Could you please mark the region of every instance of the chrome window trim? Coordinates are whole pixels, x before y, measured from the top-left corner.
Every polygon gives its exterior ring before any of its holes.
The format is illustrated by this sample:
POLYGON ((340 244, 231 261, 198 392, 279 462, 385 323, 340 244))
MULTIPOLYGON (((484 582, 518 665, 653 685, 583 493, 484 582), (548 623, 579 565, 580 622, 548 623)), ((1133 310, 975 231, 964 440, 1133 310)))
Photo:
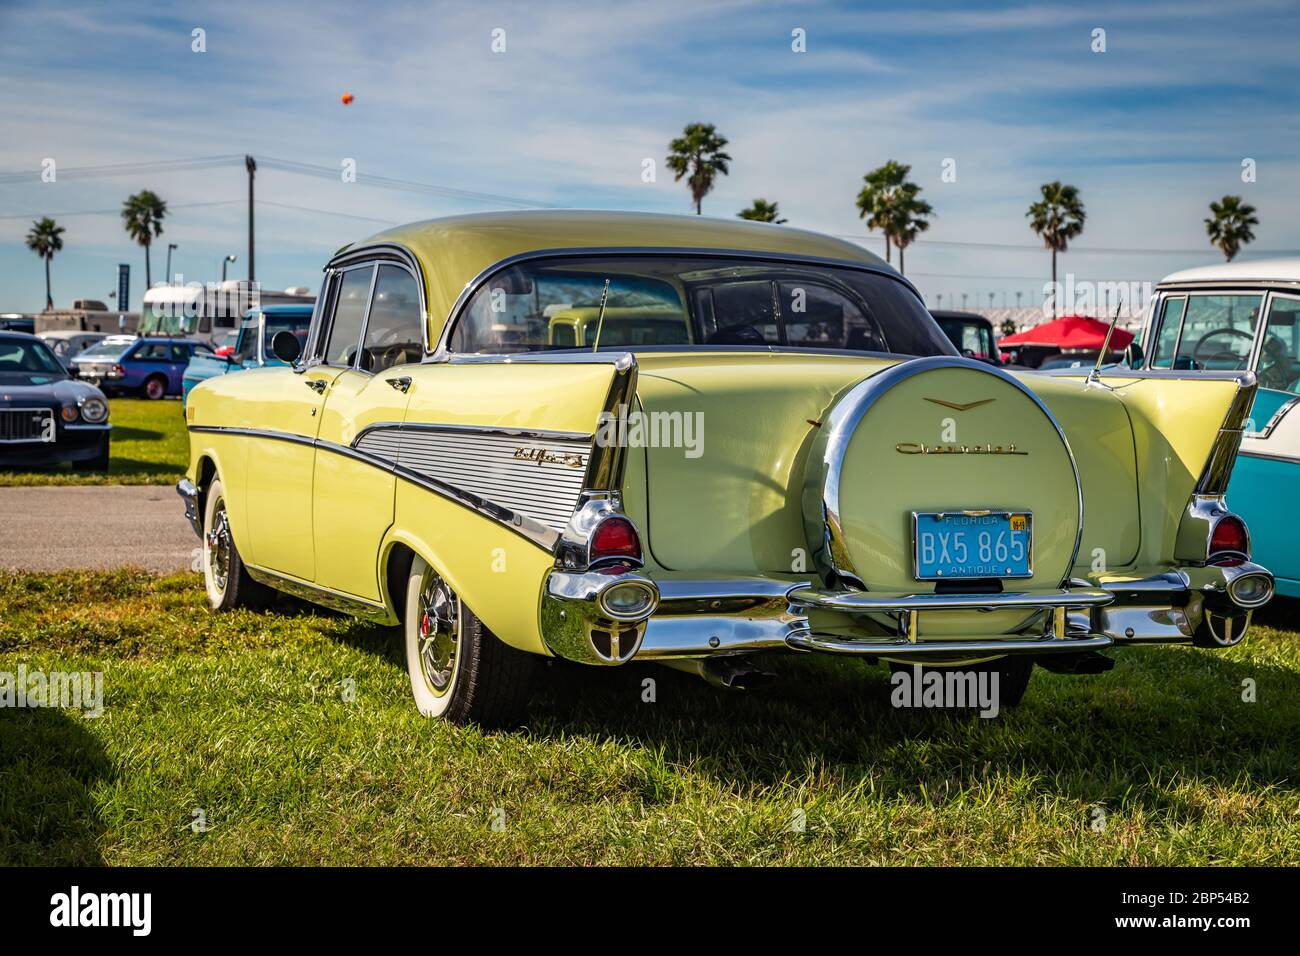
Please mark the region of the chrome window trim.
MULTIPOLYGON (((325 276, 311 321, 311 329, 303 354, 305 359, 293 366, 295 371, 301 372, 313 366, 326 364, 315 357, 325 325, 325 312, 332 304, 331 299, 338 289, 330 285, 336 277, 352 269, 370 266, 375 269, 358 342, 358 351, 366 334, 377 269, 379 264, 390 263, 404 267, 415 280, 419 297, 422 351, 426 357, 430 353, 427 295, 424 273, 418 259, 405 247, 390 243, 377 243, 347 249, 333 256, 322 270, 325 276)), ((341 366, 328 365, 334 369, 341 366)))
POLYGON ((496 274, 521 263, 553 258, 560 259, 611 257, 714 258, 766 261, 779 264, 844 268, 879 275, 897 282, 909 291, 928 315, 923 298, 908 279, 887 267, 856 261, 789 253, 707 247, 652 246, 648 247, 625 246, 603 247, 567 247, 532 250, 506 257, 487 267, 465 285, 453 304, 440 331, 436 348, 426 361, 445 362, 454 354, 485 355, 489 353, 453 353, 448 346, 448 342, 466 304, 472 296, 496 274))
POLYGON ((429 315, 424 272, 416 256, 406 247, 393 243, 375 243, 345 250, 331 259, 327 268, 341 268, 356 262, 373 262, 377 264, 389 262, 402 266, 410 273, 416 281, 419 297, 419 308, 422 325, 421 333, 423 350, 426 355, 431 351, 428 332, 429 315))
POLYGON ((359 360, 361 347, 364 340, 377 274, 378 262, 368 261, 348 265, 338 269, 335 274, 339 277, 334 293, 336 297, 347 273, 370 269, 370 281, 363 309, 362 320, 355 345, 354 361, 348 365, 340 365, 325 360, 323 356, 331 343, 330 336, 332 332, 335 308, 331 309, 328 329, 323 327, 321 331, 325 334, 325 341, 318 343, 321 347, 321 355, 315 356, 310 365, 338 369, 342 371, 360 371, 357 366, 359 360))
POLYGON ((1193 296, 1259 296, 1261 300, 1260 311, 1252 337, 1251 346, 1247 356, 1247 368, 1240 370, 1213 370, 1219 374, 1238 374, 1255 371, 1263 339, 1261 332, 1272 301, 1273 287, 1264 283, 1224 283, 1221 279, 1197 283, 1182 283, 1156 287, 1156 295, 1144 331, 1144 347, 1146 354, 1141 371, 1178 371, 1184 374, 1207 375, 1212 370, 1174 370, 1173 365, 1181 348, 1185 323, 1193 296), (1179 320, 1178 334, 1168 369, 1158 369, 1152 366, 1155 337, 1159 331, 1156 324, 1165 300, 1184 295, 1185 301, 1179 320))
POLYGON ((839 482, 848 441, 869 409, 895 385, 923 372, 949 368, 969 369, 995 376, 1029 398, 1051 425, 1065 449, 1074 477, 1078 526, 1071 556, 1060 586, 1064 587, 1072 572, 1081 546, 1084 517, 1084 501, 1077 459, 1061 426, 1045 403, 1030 389, 1003 369, 976 360, 950 356, 917 357, 886 369, 858 383, 833 406, 810 453, 809 463, 821 458, 821 468, 808 470, 809 482, 816 481, 816 487, 806 484, 805 495, 817 494, 819 501, 826 561, 838 577, 865 587, 848 553, 842 526, 839 482))

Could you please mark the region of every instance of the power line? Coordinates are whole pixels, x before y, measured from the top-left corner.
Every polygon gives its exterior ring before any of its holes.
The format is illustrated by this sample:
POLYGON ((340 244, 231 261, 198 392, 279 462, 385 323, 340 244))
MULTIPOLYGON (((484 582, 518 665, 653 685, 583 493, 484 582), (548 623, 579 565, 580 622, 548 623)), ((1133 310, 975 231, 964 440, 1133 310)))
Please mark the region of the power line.
POLYGON ((400 221, 347 213, 331 210, 285 203, 262 199, 257 201, 259 206, 268 206, 314 213, 390 225, 398 225, 400 221))
MULTIPOLYGON (((1214 254, 1214 248, 1180 249, 1102 247, 1080 247, 1070 246, 1066 252, 1070 254, 1106 254, 1177 255, 1202 256, 1214 254)), ((912 248, 935 246, 988 250, 1027 251, 1042 253, 1049 251, 1044 245, 927 239, 917 241, 912 248)), ((1272 255, 1300 255, 1300 250, 1252 249, 1252 253, 1272 255)), ((883 238, 850 234, 836 234, 837 237, 863 243, 869 240, 883 242, 883 238)))
MULTIPOLYGON (((51 213, 47 212, 35 214, 8 214, 0 215, 0 219, 31 219, 35 220, 47 216, 51 218, 70 218, 82 216, 115 215, 120 215, 123 210, 119 207, 114 209, 97 210, 65 211, 51 213)), ((227 205, 244 201, 240 199, 230 200, 212 201, 176 204, 168 203, 168 210, 227 205)))
MULTIPOLYGON (((154 172, 190 171, 232 164, 237 159, 242 162, 242 156, 212 156, 186 159, 163 160, 76 167, 55 167, 56 176, 79 178, 96 178, 154 172)), ((0 173, 0 184, 18 183, 33 180, 40 181, 44 169, 33 168, 28 170, 19 170, 0 173)))
MULTIPOLYGON (((480 202, 509 205, 528 208, 549 208, 548 204, 529 199, 466 190, 434 184, 366 174, 357 176, 356 184, 480 202)), ((258 159, 262 167, 328 179, 336 182, 340 181, 340 169, 272 157, 258 159)))
MULTIPOLYGON (((94 178, 156 172, 190 171, 222 166, 242 166, 244 156, 227 155, 55 169, 58 176, 78 178, 94 178)), ((549 208, 548 204, 525 198, 462 189, 436 184, 376 175, 364 174, 355 179, 357 184, 484 203, 530 208, 549 208)), ((339 181, 340 169, 273 157, 258 158, 259 167, 339 181)), ((41 169, 0 172, 0 184, 19 183, 40 179, 41 169)))

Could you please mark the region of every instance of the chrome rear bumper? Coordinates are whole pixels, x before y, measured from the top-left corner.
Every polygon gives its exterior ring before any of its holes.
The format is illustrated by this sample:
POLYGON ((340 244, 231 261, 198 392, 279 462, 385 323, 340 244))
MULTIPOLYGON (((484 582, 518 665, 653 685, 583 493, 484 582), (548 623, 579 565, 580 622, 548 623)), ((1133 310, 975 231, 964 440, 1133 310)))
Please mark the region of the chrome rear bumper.
POLYGON ((1076 581, 1063 590, 990 594, 885 593, 823 590, 811 582, 760 577, 682 577, 665 573, 653 578, 641 571, 614 573, 552 571, 545 584, 542 603, 542 630, 549 648, 556 655, 590 664, 621 664, 630 660, 659 661, 778 650, 813 651, 870 657, 944 659, 1023 654, 1080 653, 1125 644, 1170 643, 1230 646, 1242 638, 1251 609, 1234 603, 1233 584, 1250 575, 1266 577, 1271 591, 1272 575, 1249 562, 1233 567, 1172 568, 1155 575, 1128 580, 1076 581), (922 615, 968 612, 1024 611, 1014 633, 926 636, 919 625, 922 615), (600 611, 602 591, 627 580, 655 589, 657 601, 636 620, 612 621, 600 611))

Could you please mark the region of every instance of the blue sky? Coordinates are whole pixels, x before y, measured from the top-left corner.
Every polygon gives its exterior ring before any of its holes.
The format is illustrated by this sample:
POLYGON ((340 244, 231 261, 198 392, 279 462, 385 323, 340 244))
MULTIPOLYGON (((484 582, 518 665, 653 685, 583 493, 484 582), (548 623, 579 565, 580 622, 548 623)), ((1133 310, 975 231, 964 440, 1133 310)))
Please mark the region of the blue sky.
POLYGON ((688 191, 661 166, 667 142, 689 121, 712 121, 730 140, 732 172, 705 201, 704 214, 731 217, 757 195, 777 200, 791 224, 861 239, 877 252, 853 206, 863 173, 892 157, 908 164, 938 214, 929 232, 907 255, 907 272, 929 301, 1022 294, 1029 305, 1048 276, 1049 260, 1026 225, 1025 211, 1043 181, 1061 179, 1079 186, 1088 210, 1087 228, 1060 266, 1084 280, 1154 280, 1175 268, 1218 261, 1201 225, 1210 199, 1240 193, 1260 211, 1254 254, 1300 249, 1300 8, 1280 2, 1052 3, 682 3, 283 3, 275 0, 164 4, 0 1, 0 171, 32 174, 0 185, 0 310, 39 310, 45 297, 41 262, 22 244, 32 216, 51 215, 66 228, 65 249, 53 262, 55 304, 108 296, 120 261, 132 264, 132 305, 139 307, 144 253, 127 239, 115 210, 134 190, 152 188, 173 206, 152 261, 160 279, 166 242, 178 243, 172 270, 203 282, 218 277, 223 254, 237 254, 231 275, 245 274, 243 165, 40 182, 40 161, 53 157, 59 169, 243 153, 337 169, 354 158, 358 183, 265 168, 258 176, 257 276, 266 287, 317 286, 320 266, 335 248, 397 222, 493 208, 493 203, 366 186, 366 175, 390 177, 560 206, 690 212, 688 191), (645 157, 659 162, 657 182, 641 182, 645 157), (806 30, 807 53, 791 51, 791 30, 806 30), (1241 182, 1241 161, 1257 161, 1257 182, 1241 182), (193 29, 206 30, 207 53, 191 52, 193 29), (1095 28, 1106 30, 1106 53, 1090 49, 1095 28), (956 160, 956 182, 941 181, 944 160, 956 160), (496 28, 505 29, 505 53, 490 49, 496 28))

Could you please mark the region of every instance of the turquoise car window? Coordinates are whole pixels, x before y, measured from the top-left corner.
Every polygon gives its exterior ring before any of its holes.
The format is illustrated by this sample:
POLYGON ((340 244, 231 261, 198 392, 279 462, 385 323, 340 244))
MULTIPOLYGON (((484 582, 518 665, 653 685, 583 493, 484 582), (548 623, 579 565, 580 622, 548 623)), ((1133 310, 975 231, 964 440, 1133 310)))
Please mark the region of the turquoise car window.
POLYGON ((338 291, 323 359, 326 364, 341 366, 353 366, 357 354, 372 276, 372 268, 352 269, 343 274, 338 291))
POLYGON ((1261 387, 1300 394, 1300 298, 1274 294, 1270 302, 1265 328, 1264 339, 1256 369, 1261 387))
POLYGON ((1174 368, 1222 370, 1244 370, 1248 367, 1263 295, 1235 294, 1196 294, 1188 297, 1174 368))
POLYGON ((403 267, 381 263, 376 279, 366 329, 362 367, 377 373, 395 365, 419 362, 423 355, 423 323, 418 286, 413 275, 403 267))
POLYGON ((1165 298, 1162 303, 1158 326, 1151 351, 1151 359, 1150 363, 1152 368, 1170 368, 1177 344, 1186 299, 1185 295, 1165 298))

